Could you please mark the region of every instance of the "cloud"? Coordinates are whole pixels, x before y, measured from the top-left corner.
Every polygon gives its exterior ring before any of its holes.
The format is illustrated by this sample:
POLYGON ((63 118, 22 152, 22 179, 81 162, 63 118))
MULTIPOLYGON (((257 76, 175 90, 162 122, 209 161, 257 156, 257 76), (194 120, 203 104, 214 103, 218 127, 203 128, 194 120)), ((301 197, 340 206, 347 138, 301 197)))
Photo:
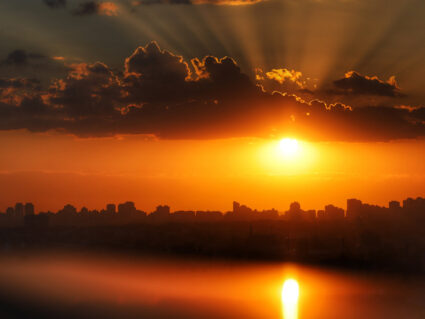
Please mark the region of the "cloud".
POLYGON ((36 77, 46 84, 50 82, 52 77, 62 77, 68 72, 67 61, 71 60, 64 57, 53 57, 43 54, 31 52, 23 49, 17 49, 8 54, 4 59, 0 59, 0 73, 3 78, 32 78, 36 77))
POLYGON ((40 82, 36 79, 27 79, 25 78, 21 79, 17 78, 5 79, 0 78, 0 103, 15 105, 20 104, 25 96, 30 92, 36 92, 41 90, 41 86, 40 82))
POLYGON ((67 78, 62 80, 58 80, 53 83, 45 97, 51 105, 59 107, 61 111, 55 116, 63 116, 72 119, 81 119, 91 117, 105 117, 118 112, 115 108, 117 101, 121 101, 121 87, 118 77, 103 63, 98 62, 93 64, 73 64, 67 78))
POLYGON ((100 15, 113 16, 117 15, 118 11, 118 7, 115 3, 111 2, 86 1, 79 4, 79 5, 73 12, 73 14, 77 16, 92 15, 100 15))
POLYGON ((22 66, 27 65, 30 61, 35 60, 41 60, 46 58, 46 56, 36 53, 30 53, 24 50, 18 49, 17 49, 8 54, 8 56, 2 61, 0 65, 7 65, 22 66))
MULTIPOLYGON (((403 138, 415 138, 425 136, 424 108, 392 107, 371 107, 353 108, 340 103, 327 104, 318 100, 307 102, 297 96, 278 92, 267 92, 243 73, 235 61, 229 57, 219 58, 211 56, 186 62, 182 57, 162 49, 153 41, 144 47, 137 48, 124 62, 123 72, 117 72, 102 62, 72 64, 65 78, 52 81, 48 88, 41 89, 29 86, 8 93, 8 97, 0 102, 0 130, 25 129, 36 132, 56 131, 83 137, 100 137, 124 134, 146 134, 165 139, 204 139, 238 137, 280 137, 288 134, 311 140, 366 141, 385 141, 403 138), (16 100, 10 97, 19 96, 16 100)), ((268 75, 284 82, 300 79, 295 72, 281 70, 268 75)), ((7 81, 9 86, 18 86, 7 81)))
POLYGON ((190 5, 195 5, 208 4, 213 5, 236 6, 242 6, 255 4, 266 0, 142 0, 140 1, 132 1, 132 6, 136 7, 144 5, 158 5, 162 4, 177 5, 181 4, 190 5))
POLYGON ((394 97, 402 96, 394 76, 390 77, 390 79, 385 82, 380 80, 378 77, 374 76, 372 77, 364 76, 354 71, 350 71, 346 73, 344 78, 334 81, 333 84, 337 91, 336 93, 344 94, 363 95, 372 95, 394 97))
POLYGON ((182 56, 177 56, 165 50, 161 50, 156 42, 151 42, 145 47, 140 47, 135 50, 132 55, 125 60, 125 76, 143 76, 144 80, 149 81, 168 81, 172 82, 177 81, 183 81, 190 76, 190 71, 186 62, 184 62, 182 56))
POLYGON ((294 94, 305 93, 312 93, 316 89, 316 85, 315 81, 309 78, 305 78, 300 71, 285 69, 286 68, 273 69, 270 71, 264 72, 262 69, 258 68, 255 70, 256 74, 256 81, 266 90, 270 92, 276 91, 294 93, 294 94))
POLYGON ((33 88, 39 85, 40 83, 38 80, 34 79, 4 79, 0 78, 0 89, 7 89, 12 88, 16 89, 23 88, 33 88))
POLYGON ((345 74, 344 78, 338 79, 329 83, 318 84, 318 80, 306 77, 299 71, 280 68, 265 72, 260 69, 256 69, 256 82, 269 92, 278 91, 297 95, 308 101, 316 99, 325 101, 329 104, 338 103, 346 104, 357 107, 370 106, 395 106, 400 104, 402 99, 406 97, 398 85, 394 76, 390 77, 387 81, 382 81, 376 76, 364 76, 355 71, 350 71, 345 74))
POLYGON ((67 0, 43 0, 44 3, 48 6, 53 9, 62 8, 66 7, 67 5, 67 0))

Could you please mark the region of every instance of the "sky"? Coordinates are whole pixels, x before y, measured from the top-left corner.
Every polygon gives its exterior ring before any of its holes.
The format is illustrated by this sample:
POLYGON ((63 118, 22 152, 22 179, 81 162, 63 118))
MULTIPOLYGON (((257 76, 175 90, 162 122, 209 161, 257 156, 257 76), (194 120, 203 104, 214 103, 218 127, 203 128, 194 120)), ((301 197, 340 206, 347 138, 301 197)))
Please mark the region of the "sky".
POLYGON ((141 210, 152 211, 157 204, 168 204, 174 209, 230 209, 233 199, 259 209, 276 208, 282 211, 295 199, 304 207, 318 209, 331 202, 343 207, 347 198, 355 197, 384 206, 389 200, 425 196, 425 19, 425 2, 421 0, 390 1, 386 0, 147 0, 138 1, 21 0, 0 2, 0 169, 0 212, 18 201, 35 203, 37 210, 57 210, 67 203, 80 207, 101 208, 110 202, 134 201, 141 210), (297 150, 289 152, 281 139, 295 141, 297 150))

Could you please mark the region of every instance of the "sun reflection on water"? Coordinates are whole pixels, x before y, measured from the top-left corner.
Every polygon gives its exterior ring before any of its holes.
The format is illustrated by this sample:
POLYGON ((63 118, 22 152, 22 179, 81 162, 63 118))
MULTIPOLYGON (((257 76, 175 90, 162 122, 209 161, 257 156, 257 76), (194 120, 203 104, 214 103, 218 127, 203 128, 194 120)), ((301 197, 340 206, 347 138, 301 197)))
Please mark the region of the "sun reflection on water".
POLYGON ((283 319, 298 319, 298 307, 299 289, 300 291, 298 282, 294 279, 286 279, 282 287, 281 298, 282 302, 283 314, 283 319))

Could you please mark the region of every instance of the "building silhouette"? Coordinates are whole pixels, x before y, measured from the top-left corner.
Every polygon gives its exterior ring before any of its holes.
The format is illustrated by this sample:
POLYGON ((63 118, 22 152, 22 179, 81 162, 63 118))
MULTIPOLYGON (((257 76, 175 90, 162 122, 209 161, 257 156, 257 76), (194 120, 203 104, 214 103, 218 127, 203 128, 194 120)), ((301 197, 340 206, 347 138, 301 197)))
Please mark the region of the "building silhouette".
POLYGON ((392 210, 398 210, 402 207, 401 206, 399 201, 390 201, 389 204, 389 209, 392 210))
POLYGON ((293 202, 292 204, 291 202, 289 209, 285 214, 286 218, 290 220, 301 220, 303 212, 301 208, 301 206, 299 202, 293 202))
POLYGON ((31 216, 35 214, 34 207, 35 206, 31 203, 26 203, 24 208, 25 212, 25 216, 31 216))
POLYGON ((15 213, 13 212, 15 211, 13 207, 8 207, 6 210, 6 214, 8 218, 10 218, 14 217, 15 213))
POLYGON ((351 219, 355 219, 361 217, 362 211, 362 207, 363 205, 361 200, 355 199, 347 199, 347 210, 346 214, 347 218, 351 219))
POLYGON ((133 216, 136 212, 135 202, 128 201, 127 202, 119 204, 118 207, 118 214, 122 216, 123 217, 129 217, 133 216))
POLYGON ((7 208, 5 213, 0 213, 0 226, 10 226, 48 224, 52 226, 64 225, 85 225, 89 226, 104 225, 121 225, 135 223, 143 223, 153 221, 158 222, 185 222, 198 221, 202 222, 239 221, 253 222, 262 220, 277 221, 296 221, 302 223, 326 222, 331 221, 360 222, 369 222, 375 227, 379 227, 384 223, 389 221, 394 223, 406 220, 412 221, 425 219, 425 198, 406 198, 402 205, 397 201, 389 201, 388 207, 367 204, 357 199, 348 199, 346 211, 343 209, 330 204, 319 210, 303 210, 299 202, 292 202, 288 211, 280 212, 274 209, 260 211, 241 204, 235 200, 232 204, 232 210, 227 212, 213 211, 172 211, 168 205, 158 205, 154 211, 149 214, 137 209, 134 202, 128 201, 117 205, 112 203, 106 205, 106 209, 99 211, 82 207, 79 211, 71 204, 66 205, 56 213, 50 212, 42 212, 36 214, 34 205, 28 201, 25 205, 19 202, 13 206, 7 208), (44 216, 49 222, 41 222, 37 216, 44 216), (35 216, 33 220, 30 216, 35 216))
POLYGON ((333 205, 326 205, 325 208, 324 213, 324 217, 325 219, 334 220, 340 220, 344 219, 344 214, 345 214, 344 210, 333 205))
POLYGON ((14 214, 16 218, 23 218, 24 214, 24 205, 21 203, 16 203, 15 205, 14 214))
POLYGON ((110 215, 114 215, 116 212, 116 205, 114 204, 107 204, 106 208, 106 212, 110 215))
POLYGON ((158 206, 157 206, 155 211, 150 214, 150 217, 157 220, 162 220, 166 219, 170 217, 170 207, 167 205, 160 205, 158 206))

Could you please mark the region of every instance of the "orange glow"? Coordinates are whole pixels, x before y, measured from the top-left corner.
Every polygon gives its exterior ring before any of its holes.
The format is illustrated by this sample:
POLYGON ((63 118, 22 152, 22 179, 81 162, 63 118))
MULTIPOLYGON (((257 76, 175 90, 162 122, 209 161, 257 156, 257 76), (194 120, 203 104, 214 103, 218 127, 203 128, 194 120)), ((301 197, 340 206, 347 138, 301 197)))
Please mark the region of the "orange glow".
POLYGON ((236 1, 232 0, 223 0, 219 1, 207 0, 194 0, 193 3, 196 4, 203 4, 222 5, 239 6, 250 5, 255 4, 262 1, 263 0, 240 0, 236 1))
POLYGON ((125 136, 120 138, 82 139, 56 134, 33 134, 21 131, 0 132, 0 144, 6 150, 0 158, 0 212, 17 201, 33 201, 37 210, 58 210, 67 202, 76 206, 101 209, 108 202, 122 202, 133 199, 140 210, 152 211, 159 204, 169 204, 173 210, 214 209, 226 211, 234 199, 254 208, 275 208, 281 211, 286 210, 292 201, 299 200, 303 208, 320 209, 330 202, 345 209, 346 198, 360 198, 366 202, 387 205, 389 199, 402 200, 408 197, 422 196, 425 188, 425 141, 403 141, 387 143, 321 143, 298 140, 298 151, 295 157, 287 158, 281 156, 279 149, 280 140, 241 138, 203 141, 173 140, 158 140, 137 136, 125 136), (412 154, 409 157, 396 154, 412 154))
POLYGON ((282 299, 283 303, 296 303, 298 302, 299 294, 299 286, 298 282, 294 279, 287 279, 284 283, 282 289, 282 299))
MULTIPOLYGON (((389 318, 395 313, 407 314, 407 317, 414 317, 423 310, 422 302, 412 303, 394 302, 394 296, 401 296, 419 301, 423 295, 423 285, 407 285, 401 281, 383 277, 331 271, 294 265, 290 266, 290 273, 296 272, 295 278, 302 290, 297 302, 297 308, 281 309, 285 304, 278 294, 282 292, 282 270, 285 274, 289 266, 285 264, 261 264, 249 265, 238 263, 184 261, 172 259, 162 259, 126 258, 122 255, 112 256, 48 254, 37 253, 37 255, 27 256, 24 264, 21 257, 1 257, 0 280, 1 287, 8 290, 8 295, 26 305, 30 305, 34 302, 50 307, 58 307, 83 301, 89 305, 102 305, 119 306, 122 312, 127 305, 134 309, 134 305, 164 314, 164 305, 169 305, 169 316, 162 316, 168 318, 200 318, 199 313, 206 313, 207 317, 224 318, 282 318, 282 311, 285 319, 302 318, 389 318), (365 303, 361 295, 371 301, 365 303), (193 309, 199 310, 193 317, 193 309), (376 295, 382 296, 377 300, 376 295)), ((145 314, 138 318, 153 317, 145 314)))
POLYGON ((283 319, 298 319, 298 306, 299 290, 299 286, 298 282, 294 279, 287 279, 283 284, 281 296, 283 309, 283 319))
POLYGON ((305 174, 309 172, 313 166, 318 156, 317 152, 313 145, 314 144, 299 141, 293 138, 284 138, 280 140, 264 143, 260 150, 260 154, 262 165, 262 170, 266 170, 267 174, 274 175, 294 175, 305 174))
POLYGON ((293 157, 297 155, 299 148, 299 144, 297 140, 296 139, 288 138, 283 138, 279 143, 279 150, 284 157, 293 157))
POLYGON ((104 2, 99 4, 99 12, 104 15, 111 16, 116 16, 118 12, 118 7, 115 3, 111 2, 104 2))

